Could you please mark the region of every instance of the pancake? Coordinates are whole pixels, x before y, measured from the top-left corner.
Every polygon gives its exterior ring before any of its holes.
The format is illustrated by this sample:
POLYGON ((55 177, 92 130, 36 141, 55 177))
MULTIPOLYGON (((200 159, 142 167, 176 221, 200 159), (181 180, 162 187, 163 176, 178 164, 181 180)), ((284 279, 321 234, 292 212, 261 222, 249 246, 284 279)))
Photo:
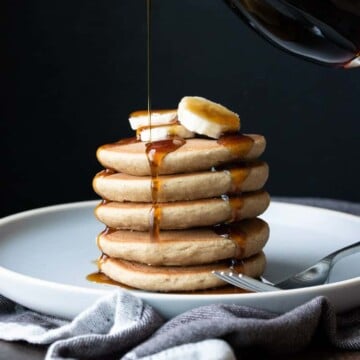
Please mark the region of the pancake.
MULTIPOLYGON (((160 222, 159 223, 160 229, 185 229, 196 227, 215 225, 225 222, 234 222, 244 219, 256 217, 265 211, 269 204, 270 198, 267 192, 262 191, 250 192, 234 197, 225 197, 197 200, 162 203, 156 204, 161 210, 160 222)), ((105 202, 98 205, 95 211, 96 218, 111 228, 136 230, 141 231, 147 231, 150 227, 150 214, 153 206, 151 203, 105 202)))
MULTIPOLYGON (((157 201, 162 202, 189 200, 193 200, 243 192, 255 191, 261 189, 267 180, 268 176, 268 165, 264 162, 253 162, 245 164, 232 166, 225 170, 198 172, 189 174, 163 175, 158 178, 159 188, 157 201)), ((122 173, 115 173, 107 171, 102 171, 96 175, 93 181, 93 188, 98 195, 103 198, 112 201, 152 202, 151 185, 151 177, 143 176, 135 176, 122 173)))
MULTIPOLYGON (((211 167, 234 161, 245 161, 257 159, 265 150, 266 142, 264 137, 260 135, 231 135, 216 140, 201 138, 195 138, 186 140, 185 144, 180 147, 176 150, 167 154, 163 160, 158 170, 159 174, 171 174, 192 172, 212 169, 211 167)), ((151 171, 146 153, 146 143, 142 142, 135 142, 131 139, 127 139, 114 143, 101 146, 97 151, 97 158, 103 167, 128 174, 142 176, 151 174, 151 171)))
POLYGON ((97 243, 100 250, 105 254, 110 257, 133 261, 150 265, 160 265, 164 266, 179 265, 194 265, 210 263, 231 258, 241 259, 249 257, 261 251, 267 242, 269 235, 269 228, 266 222, 259 219, 255 218, 228 225, 214 227, 185 230, 161 231, 157 241, 152 241, 148 232, 142 232, 123 230, 115 230, 107 229, 98 236, 97 243))
MULTIPOLYGON (((103 257, 99 262, 99 267, 102 272, 112 279, 125 285, 140 289, 151 291, 169 292, 180 291, 190 291, 194 290, 207 289, 223 286, 227 284, 210 273, 214 270, 223 271, 229 270, 229 261, 212 264, 193 266, 178 267, 174 266, 170 267, 150 266, 118 259, 103 257)), ((265 254, 261 253, 241 261, 233 266, 234 270, 245 274, 252 277, 258 277, 263 273, 266 263, 265 254)))

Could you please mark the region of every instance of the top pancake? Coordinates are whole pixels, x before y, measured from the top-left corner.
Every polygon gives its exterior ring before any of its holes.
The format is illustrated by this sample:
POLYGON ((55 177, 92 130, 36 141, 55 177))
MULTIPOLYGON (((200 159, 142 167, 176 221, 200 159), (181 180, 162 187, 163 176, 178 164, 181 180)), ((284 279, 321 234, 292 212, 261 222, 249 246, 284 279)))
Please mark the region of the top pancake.
MULTIPOLYGON (((257 159, 264 151, 266 146, 266 141, 264 137, 260 135, 239 135, 237 136, 230 136, 223 139, 215 140, 200 138, 195 138, 186 140, 185 144, 174 151, 167 154, 163 160, 158 170, 158 174, 171 174, 191 172, 211 169, 211 167, 235 161, 245 161, 257 159)), ((144 176, 145 175, 151 175, 151 171, 148 159, 146 153, 146 143, 142 142, 134 142, 120 141, 116 143, 104 145, 98 149, 97 154, 98 161, 106 168, 132 175, 144 176)))

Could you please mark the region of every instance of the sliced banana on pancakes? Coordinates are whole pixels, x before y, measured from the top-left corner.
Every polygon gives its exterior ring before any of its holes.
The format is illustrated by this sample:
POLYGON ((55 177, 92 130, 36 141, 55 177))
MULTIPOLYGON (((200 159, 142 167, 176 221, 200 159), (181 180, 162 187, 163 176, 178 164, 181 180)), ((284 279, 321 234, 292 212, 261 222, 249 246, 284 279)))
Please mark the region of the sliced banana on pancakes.
POLYGON ((178 119, 181 124, 188 129, 198 134, 208 136, 208 137, 217 139, 222 135, 226 133, 234 133, 240 131, 240 120, 239 116, 222 105, 211 101, 201 97, 184 97, 180 102, 178 106, 178 119))
POLYGON ((177 109, 172 109, 170 110, 151 110, 150 115, 148 111, 144 110, 136 111, 130 114, 129 119, 130 126, 133 130, 137 130, 140 128, 145 127, 162 125, 173 124, 177 122, 177 109))
POLYGON ((179 137, 185 139, 194 138, 195 134, 187 129, 183 126, 177 123, 173 124, 165 125, 160 125, 153 127, 145 127, 138 129, 137 133, 137 137, 143 142, 158 141, 168 139, 174 137, 179 137))
POLYGON ((129 121, 132 129, 137 130, 137 136, 140 140, 145 142, 162 140, 174 136, 178 136, 184 138, 192 138, 197 134, 217 139, 221 136, 227 133, 237 133, 240 129, 240 119, 238 115, 222 105, 201 97, 195 96, 188 96, 181 99, 177 110, 153 110, 149 112, 145 110, 134 112, 130 115, 129 121))

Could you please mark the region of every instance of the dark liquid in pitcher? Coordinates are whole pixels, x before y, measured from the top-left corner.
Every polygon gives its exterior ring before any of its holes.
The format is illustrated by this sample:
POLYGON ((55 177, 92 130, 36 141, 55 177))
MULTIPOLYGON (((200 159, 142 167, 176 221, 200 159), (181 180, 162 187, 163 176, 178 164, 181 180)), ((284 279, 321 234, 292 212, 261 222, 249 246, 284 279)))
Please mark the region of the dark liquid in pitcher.
POLYGON ((337 67, 347 67, 360 66, 360 0, 225 0, 237 14, 266 39, 282 49, 311 61, 326 65, 337 67))

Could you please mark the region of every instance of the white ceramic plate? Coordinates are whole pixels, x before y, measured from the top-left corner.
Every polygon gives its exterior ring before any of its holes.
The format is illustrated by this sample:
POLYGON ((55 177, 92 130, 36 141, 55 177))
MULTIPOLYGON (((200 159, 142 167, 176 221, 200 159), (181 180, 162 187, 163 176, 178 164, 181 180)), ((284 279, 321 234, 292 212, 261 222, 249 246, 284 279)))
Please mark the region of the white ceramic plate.
MULTIPOLYGON (((95 241, 96 235, 103 229, 103 225, 97 222, 93 215, 97 200, 49 207, 30 211, 10 216, 0 220, 0 293, 25 306, 38 311, 71 319, 91 304, 99 297, 113 290, 115 286, 90 283, 85 276, 97 270, 94 262, 99 254, 95 241)), ((331 251, 359 240, 360 228, 360 218, 332 211, 305 206, 273 202, 267 211, 262 217, 269 222, 271 229, 271 237, 265 249, 268 263, 265 275, 269 280, 275 281, 294 273, 311 264, 331 251)), ((318 295, 325 295, 332 301, 338 311, 348 310, 360 304, 360 254, 355 254, 339 262, 331 276, 331 283, 317 287, 267 293, 216 295, 193 295, 165 294, 136 291, 131 291, 150 304, 166 317, 171 317, 195 307, 212 303, 234 303, 253 306, 278 312, 284 312, 318 295)))

